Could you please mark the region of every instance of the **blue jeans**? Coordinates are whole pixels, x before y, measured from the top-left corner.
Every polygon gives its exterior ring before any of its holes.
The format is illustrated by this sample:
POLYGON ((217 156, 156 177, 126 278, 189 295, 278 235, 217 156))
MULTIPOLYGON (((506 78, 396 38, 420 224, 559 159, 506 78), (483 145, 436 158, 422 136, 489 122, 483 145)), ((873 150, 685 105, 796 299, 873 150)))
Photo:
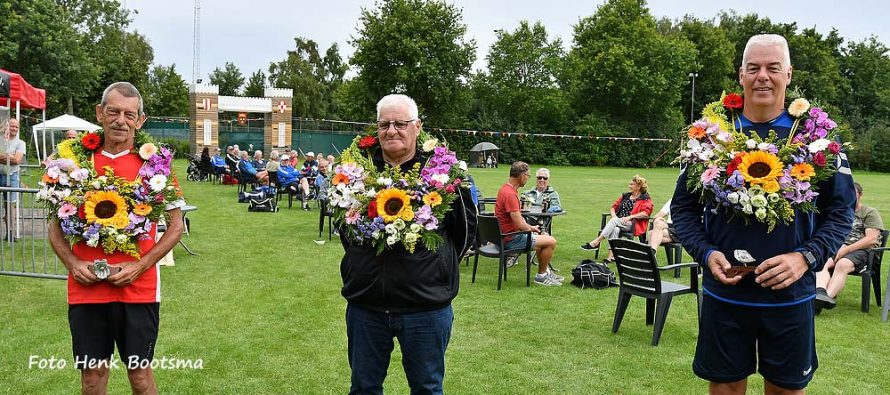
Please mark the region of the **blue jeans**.
POLYGON ((350 394, 383 394, 383 383, 386 376, 394 344, 393 337, 398 339, 402 354, 402 363, 412 394, 442 394, 445 369, 445 352, 450 339, 453 317, 453 311, 451 305, 436 310, 406 314, 395 314, 372 311, 352 304, 347 304, 346 319, 348 343, 348 357, 352 372, 350 394))

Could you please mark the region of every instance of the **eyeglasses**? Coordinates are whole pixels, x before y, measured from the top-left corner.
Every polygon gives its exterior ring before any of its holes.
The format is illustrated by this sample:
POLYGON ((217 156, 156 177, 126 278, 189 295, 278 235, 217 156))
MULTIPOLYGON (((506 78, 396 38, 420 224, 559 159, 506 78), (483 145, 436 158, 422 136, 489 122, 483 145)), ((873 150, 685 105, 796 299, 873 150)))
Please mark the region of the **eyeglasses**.
POLYGON ((390 126, 394 126, 397 131, 403 131, 407 129, 408 125, 412 122, 416 121, 418 119, 410 119, 412 120, 398 121, 378 121, 377 124, 378 131, 382 132, 389 130, 390 126))
POLYGON ((537 179, 540 180, 548 180, 549 178, 550 177, 542 176, 537 176, 537 179))

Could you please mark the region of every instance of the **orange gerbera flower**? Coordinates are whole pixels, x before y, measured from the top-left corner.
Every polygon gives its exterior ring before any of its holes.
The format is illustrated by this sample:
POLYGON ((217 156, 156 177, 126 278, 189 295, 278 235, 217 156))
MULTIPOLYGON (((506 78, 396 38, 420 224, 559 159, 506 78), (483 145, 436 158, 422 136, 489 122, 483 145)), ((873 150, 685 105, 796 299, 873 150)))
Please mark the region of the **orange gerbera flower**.
POLYGON ((58 178, 53 178, 48 175, 49 174, 44 173, 42 179, 43 182, 46 183, 54 183, 58 182, 58 178))
POLYGON ((792 166, 791 173, 790 171, 791 176, 801 181, 806 181, 815 176, 815 172, 813 166, 808 163, 799 163, 792 166))
POLYGON ((337 173, 334 177, 332 181, 333 186, 334 185, 338 185, 341 183, 348 183, 349 179, 347 175, 343 173, 337 173))
POLYGON ((437 192, 433 191, 423 197, 423 202, 431 207, 436 207, 442 203, 442 199, 441 195, 437 192))
POLYGON ((706 136, 706 132, 703 128, 692 126, 688 131, 688 136, 691 138, 699 139, 704 137, 706 136))
POLYGON ((152 212, 152 207, 147 204, 141 203, 134 206, 133 213, 140 216, 145 216, 152 212))

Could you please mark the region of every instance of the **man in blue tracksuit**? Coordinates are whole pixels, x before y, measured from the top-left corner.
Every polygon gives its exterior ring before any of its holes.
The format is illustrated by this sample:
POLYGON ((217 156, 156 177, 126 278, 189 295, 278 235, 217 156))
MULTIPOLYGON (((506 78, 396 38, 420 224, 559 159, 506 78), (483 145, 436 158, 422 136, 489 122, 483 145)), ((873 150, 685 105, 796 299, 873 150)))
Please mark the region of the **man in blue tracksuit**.
MULTIPOLYGON (((763 376, 766 394, 802 393, 817 367, 814 321, 815 273, 838 250, 851 228, 855 199, 851 173, 845 155, 841 153, 837 164, 838 172, 826 181, 819 183, 818 213, 796 212, 792 224, 778 225, 768 234, 766 225, 755 221, 730 220, 727 210, 700 203, 699 196, 688 191, 686 172, 680 174, 671 207, 674 226, 681 242, 693 258, 703 266, 703 298, 698 341, 693 367, 695 374, 710 382, 709 391, 713 394, 745 394, 748 376, 757 371, 763 376), (746 252, 755 259, 756 270, 753 275, 728 277, 726 269, 743 263, 746 252)), ((757 35, 748 40, 738 78, 744 90, 744 108, 737 126, 766 138, 771 129, 781 138, 787 138, 794 119, 784 111, 785 90, 791 79, 790 55, 786 40, 779 35, 757 35)))

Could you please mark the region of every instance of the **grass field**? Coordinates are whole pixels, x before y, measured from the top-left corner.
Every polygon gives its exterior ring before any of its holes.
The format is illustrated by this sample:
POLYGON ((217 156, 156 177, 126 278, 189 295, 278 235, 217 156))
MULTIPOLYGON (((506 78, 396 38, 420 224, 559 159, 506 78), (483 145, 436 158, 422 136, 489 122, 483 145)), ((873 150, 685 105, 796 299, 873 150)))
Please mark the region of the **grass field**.
MULTIPOLYGON (((318 210, 283 209, 277 213, 250 213, 235 200, 236 187, 184 182, 187 199, 200 209, 190 214, 192 234, 183 238, 200 256, 189 256, 177 246, 175 267, 163 267, 161 322, 156 358, 202 359, 203 369, 160 370, 155 373, 162 393, 200 394, 205 393, 347 393, 349 384, 344 317, 345 302, 340 295, 339 262, 343 251, 337 240, 321 245, 311 242, 317 238, 318 210)), ((644 302, 634 298, 618 334, 610 332, 617 290, 583 290, 573 287, 524 287, 524 264, 511 269, 503 291, 496 291, 497 261, 483 258, 476 284, 470 283, 471 267, 461 266, 461 291, 454 303, 455 323, 447 357, 446 392, 461 394, 571 393, 648 394, 705 393, 707 384, 692 375, 691 366, 697 332, 694 296, 675 298, 659 347, 650 346, 652 327, 644 325, 644 302)), ((0 276, 0 392, 42 394, 73 393, 79 390, 79 373, 72 366, 64 281, 0 276), (54 370, 29 369, 30 356, 66 358, 68 367, 54 370)), ((838 307, 817 317, 817 340, 820 366, 810 387, 811 393, 887 393, 890 382, 887 363, 890 358, 890 323, 880 323, 880 309, 873 305, 869 314, 859 312, 860 279, 854 276, 841 296, 838 307)), ((588 255, 576 247, 593 237, 601 216, 636 172, 648 177, 656 208, 672 194, 676 169, 552 168, 551 181, 560 193, 568 214, 554 220, 554 233, 559 242, 553 264, 567 277, 571 268, 588 255)), ((864 201, 890 217, 890 174, 855 174, 865 189, 864 201)), ((485 196, 494 196, 509 171, 505 167, 472 171, 485 196)), ((408 393, 397 350, 384 388, 390 393, 408 393)), ((123 370, 112 372, 110 393, 130 393, 123 370)), ((748 393, 762 393, 762 379, 752 376, 748 393)))

